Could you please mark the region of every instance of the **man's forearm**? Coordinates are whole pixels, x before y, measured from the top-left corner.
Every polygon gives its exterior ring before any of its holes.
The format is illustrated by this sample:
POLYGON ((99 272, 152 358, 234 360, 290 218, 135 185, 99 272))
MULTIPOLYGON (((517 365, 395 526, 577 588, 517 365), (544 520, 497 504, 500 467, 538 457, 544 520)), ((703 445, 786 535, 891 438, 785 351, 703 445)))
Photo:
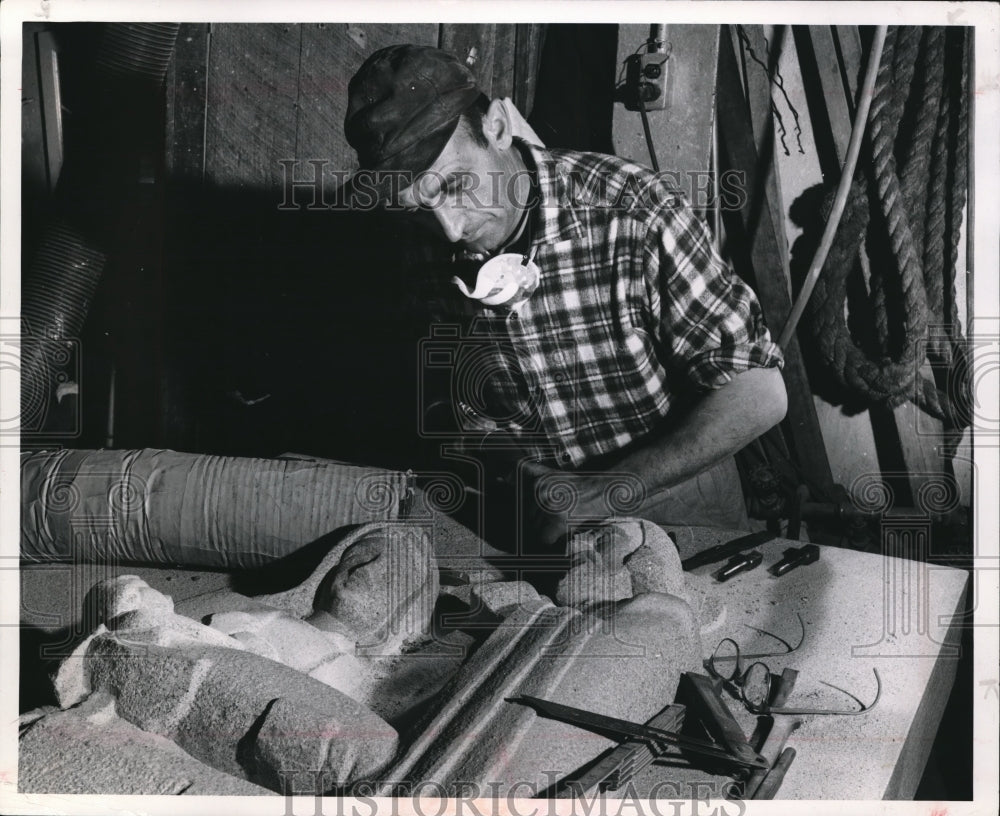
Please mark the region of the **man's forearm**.
POLYGON ((756 368, 741 373, 723 387, 706 393, 675 427, 620 459, 609 469, 634 474, 643 480, 647 491, 670 487, 695 475, 735 452, 784 418, 787 405, 785 387, 779 370, 775 368, 756 368))

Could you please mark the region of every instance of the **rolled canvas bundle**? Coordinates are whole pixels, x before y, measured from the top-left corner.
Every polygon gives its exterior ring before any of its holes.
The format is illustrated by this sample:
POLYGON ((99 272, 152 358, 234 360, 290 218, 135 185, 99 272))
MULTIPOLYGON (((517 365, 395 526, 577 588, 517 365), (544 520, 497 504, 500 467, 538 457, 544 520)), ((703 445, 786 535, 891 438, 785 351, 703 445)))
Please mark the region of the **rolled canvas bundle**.
POLYGON ((411 496, 410 477, 404 473, 319 460, 238 458, 184 453, 167 450, 143 449, 139 450, 66 450, 23 453, 21 461, 21 557, 26 561, 115 561, 240 569, 255 568, 285 556, 339 527, 373 521, 394 520, 404 515, 411 496))

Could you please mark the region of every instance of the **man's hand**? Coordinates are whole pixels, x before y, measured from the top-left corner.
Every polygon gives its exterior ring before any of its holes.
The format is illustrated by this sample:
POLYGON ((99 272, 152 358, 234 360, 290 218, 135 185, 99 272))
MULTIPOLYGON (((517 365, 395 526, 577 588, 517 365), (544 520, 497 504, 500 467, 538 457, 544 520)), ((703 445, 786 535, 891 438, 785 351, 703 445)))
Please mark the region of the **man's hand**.
POLYGON ((589 475, 561 471, 536 462, 529 461, 522 464, 519 470, 524 521, 522 528, 530 543, 544 550, 549 550, 569 532, 571 517, 589 515, 595 511, 600 515, 603 509, 594 506, 601 494, 589 475))
POLYGON ((577 473, 558 470, 536 462, 528 461, 520 464, 519 473, 525 519, 523 529, 533 543, 548 551, 578 526, 616 516, 627 515, 639 505, 645 496, 645 487, 637 476, 626 473, 577 473))
POLYGON ((612 464, 606 473, 579 473, 559 471, 534 462, 521 464, 522 503, 527 522, 522 528, 541 545, 550 547, 571 531, 573 526, 610 517, 635 515, 646 495, 690 478, 736 452, 754 438, 781 420, 786 410, 786 394, 780 370, 771 368, 742 372, 725 385, 704 395, 678 423, 666 433, 652 438, 612 464))

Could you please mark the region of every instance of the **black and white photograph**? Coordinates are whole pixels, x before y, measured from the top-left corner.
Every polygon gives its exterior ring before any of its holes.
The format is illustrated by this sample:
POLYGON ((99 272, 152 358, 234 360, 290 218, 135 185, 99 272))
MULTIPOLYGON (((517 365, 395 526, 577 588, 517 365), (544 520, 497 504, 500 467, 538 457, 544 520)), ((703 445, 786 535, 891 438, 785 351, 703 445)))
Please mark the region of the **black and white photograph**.
POLYGON ((998 812, 1000 331, 1000 7, 991 3, 569 2, 108 2, 7 0, 0 9, 0 475, 0 663, 0 813, 219 813, 429 816, 743 816, 804 803, 815 813, 989 814, 998 812))

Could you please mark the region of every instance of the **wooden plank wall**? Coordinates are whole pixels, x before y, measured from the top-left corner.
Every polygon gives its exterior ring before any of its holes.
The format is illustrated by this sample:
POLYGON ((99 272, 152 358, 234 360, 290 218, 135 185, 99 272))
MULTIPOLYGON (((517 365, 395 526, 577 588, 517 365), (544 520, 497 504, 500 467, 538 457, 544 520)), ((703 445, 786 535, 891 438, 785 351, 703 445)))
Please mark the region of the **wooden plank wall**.
POLYGON ((305 211, 312 193, 302 185, 295 192, 296 207, 284 212, 286 163, 291 159, 296 182, 313 179, 313 162, 324 163, 323 199, 330 204, 342 179, 356 168, 356 158, 343 133, 348 81, 366 57, 383 46, 401 42, 448 47, 470 64, 487 94, 511 97, 528 114, 545 26, 504 24, 302 24, 193 24, 182 27, 167 83, 167 167, 172 205, 170 325, 175 327, 176 361, 164 387, 170 404, 162 405, 163 445, 237 455, 273 455, 292 448, 367 463, 405 466, 417 421, 405 422, 416 402, 416 343, 429 329, 412 325, 406 269, 415 262, 407 225, 341 212, 305 211))
MULTIPOLYGON (((679 171, 686 174, 707 172, 710 166, 712 125, 714 118, 714 100, 718 52, 718 27, 705 25, 667 25, 666 38, 672 53, 668 64, 670 101, 666 110, 651 111, 647 114, 661 169, 679 171)), ((615 103, 613 125, 615 154, 649 166, 649 155, 639 113, 625 110, 624 103, 615 103)), ((649 25, 619 24, 618 51, 619 64, 649 37, 649 25)))
MULTIPOLYGON (((776 184, 768 185, 768 179, 775 179, 773 130, 763 124, 770 121, 769 95, 758 83, 746 81, 746 92, 739 87, 740 73, 737 56, 739 44, 731 39, 731 27, 727 27, 720 44, 718 99, 719 105, 720 167, 748 170, 746 193, 737 217, 727 220, 727 229, 732 231, 729 253, 735 269, 756 288, 764 314, 774 338, 787 320, 792 307, 789 278, 785 258, 784 214, 775 195, 776 184), (744 106, 744 92, 749 98, 744 106)), ((801 481, 827 492, 833 482, 824 438, 813 403, 809 375, 798 340, 794 336, 784 349, 785 363, 783 374, 788 396, 788 409, 784 426, 788 429, 794 459, 802 469, 801 481)), ((742 75, 748 78, 753 74, 744 67, 742 75)))
MULTIPOLYGON (((865 66, 865 52, 857 26, 811 26, 807 27, 743 26, 755 53, 779 73, 769 95, 784 121, 787 152, 779 145, 774 154, 779 181, 777 195, 784 200, 784 228, 790 245, 800 236, 800 226, 791 219, 790 208, 813 185, 839 176, 851 130, 856 94, 865 66)), ((817 393, 813 398, 834 481, 850 488, 855 481, 869 475, 886 479, 895 491, 897 506, 912 505, 918 492, 928 483, 952 472, 951 463, 940 455, 941 423, 908 403, 893 410, 880 407, 860 408, 828 400, 818 383, 823 373, 811 366, 809 374, 817 393)), ((765 70, 743 49, 743 69, 748 90, 761 83, 765 70)), ((958 486, 966 502, 970 495, 969 474, 965 469, 958 486)), ((856 293, 866 291, 868 281, 860 279, 852 284, 856 293)))
MULTIPOLYGON (((736 55, 741 86, 728 95, 746 105, 726 101, 730 144, 751 173, 763 173, 763 193, 755 223, 743 225, 757 238, 730 235, 751 245, 751 273, 760 267, 764 277, 755 281, 774 335, 784 324, 792 292, 789 249, 801 229, 791 218, 791 206, 809 188, 826 179, 837 179, 845 155, 865 53, 857 26, 790 27, 745 25, 739 33, 735 26, 723 27, 722 55, 736 55), (732 129, 740 128, 739 140, 734 144, 732 129), (767 238, 767 246, 756 252, 762 238, 767 238)), ((845 407, 828 399, 815 359, 803 360, 794 342, 785 376, 791 393, 787 428, 800 463, 813 483, 825 488, 833 481, 847 487, 866 474, 887 479, 896 492, 897 504, 909 504, 927 481, 951 472, 950 464, 940 456, 941 424, 909 403, 894 409, 845 407)), ((649 112, 652 135, 663 169, 708 168, 714 94, 723 92, 716 85, 717 26, 667 26, 667 38, 673 43, 671 109, 649 112)), ((647 164, 649 159, 639 117, 618 103, 615 110, 614 133, 616 152, 647 164)), ((619 60, 631 54, 647 35, 648 26, 619 26, 619 60)), ((970 493, 968 463, 961 468, 959 488, 967 504, 970 493)), ((864 291, 866 281, 856 281, 854 291, 864 291)))
MULTIPOLYGON (((184 25, 168 80, 168 171, 171 177, 230 193, 217 206, 234 212, 225 232, 239 217, 249 224, 282 201, 282 159, 327 160, 327 173, 354 170, 355 158, 342 133, 347 81, 368 54, 385 45, 403 41, 443 46, 469 62, 490 96, 511 96, 525 115, 530 114, 544 25, 479 23, 473 24, 365 24, 184 25)), ((837 164, 841 159, 863 54, 856 27, 815 27, 806 32, 827 108, 824 122, 812 123, 795 36, 771 26, 746 26, 748 43, 733 42, 751 105, 754 148, 759 155, 777 154, 777 170, 766 181, 771 218, 782 285, 788 287, 787 247, 796 239, 797 228, 787 216, 793 200, 836 168, 820 155, 832 144, 837 164), (763 111, 769 87, 761 66, 747 60, 747 45, 780 70, 787 98, 772 85, 769 94, 785 117, 787 153, 776 142, 763 111), (802 133, 795 136, 789 102, 797 110, 802 133)), ((940 471, 934 434, 927 435, 928 417, 917 417, 911 405, 889 412, 848 413, 817 395, 814 402, 834 481, 848 485, 861 474, 906 468, 914 474, 940 471)), ((673 44, 672 109, 649 114, 663 168, 703 170, 709 167, 719 31, 716 26, 669 26, 668 37, 673 44)), ((212 264, 226 269, 210 271, 219 296, 239 304, 256 286, 256 299, 266 302, 275 277, 259 270, 257 276, 243 274, 248 258, 262 269, 283 264, 262 231, 254 244, 221 261, 218 255, 177 273, 184 286, 201 286, 212 264), (266 262, 255 256, 270 252, 275 256, 266 262)), ((336 230, 326 221, 316 234, 329 235, 331 250, 345 270, 367 264, 356 244, 368 242, 365 251, 380 253, 383 267, 394 264, 390 236, 350 232, 361 227, 344 218, 336 230)), ((615 105, 614 141, 618 154, 644 160, 646 149, 639 118, 615 105)), ((648 26, 620 26, 619 50, 631 51, 647 35, 648 26)), ((359 309, 367 308, 365 287, 344 277, 342 297, 361 298, 359 309)), ((332 342, 348 341, 351 327, 348 323, 332 342)), ((909 491, 918 489, 920 476, 907 478, 909 491)), ((301 164, 300 178, 312 170, 301 164)), ((304 274, 323 275, 319 267, 304 274)), ((337 180, 327 175, 330 190, 337 180)), ((298 328, 282 325, 285 334, 298 328)))
POLYGON ((367 56, 380 47, 399 42, 434 45, 450 50, 468 63, 488 96, 512 97, 525 116, 531 109, 544 26, 535 24, 344 24, 339 23, 251 25, 230 24, 186 25, 171 70, 169 163, 172 174, 195 175, 211 184, 280 189, 283 171, 278 159, 329 159, 329 169, 353 170, 356 158, 343 135, 348 80, 367 56))

